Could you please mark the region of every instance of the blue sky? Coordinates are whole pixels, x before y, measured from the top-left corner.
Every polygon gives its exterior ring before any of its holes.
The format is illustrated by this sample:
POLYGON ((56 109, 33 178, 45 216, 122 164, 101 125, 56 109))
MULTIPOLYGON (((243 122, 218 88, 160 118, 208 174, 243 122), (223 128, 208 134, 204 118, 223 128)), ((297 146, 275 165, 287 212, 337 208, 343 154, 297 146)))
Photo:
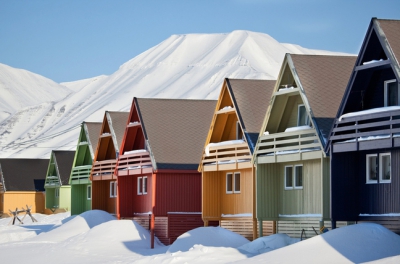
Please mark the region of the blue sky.
POLYGON ((92 77, 103 74, 109 75, 116 71, 120 65, 164 40, 174 34, 203 33, 227 33, 236 30, 247 30, 266 33, 280 42, 293 43, 308 48, 354 53, 358 52, 368 26, 372 17, 396 19, 400 19, 400 0, 242 0, 144 0, 140 1, 130 0, 57 0, 24 1, 16 0, 0 0, 0 63, 34 72, 58 82, 71 81, 92 77))

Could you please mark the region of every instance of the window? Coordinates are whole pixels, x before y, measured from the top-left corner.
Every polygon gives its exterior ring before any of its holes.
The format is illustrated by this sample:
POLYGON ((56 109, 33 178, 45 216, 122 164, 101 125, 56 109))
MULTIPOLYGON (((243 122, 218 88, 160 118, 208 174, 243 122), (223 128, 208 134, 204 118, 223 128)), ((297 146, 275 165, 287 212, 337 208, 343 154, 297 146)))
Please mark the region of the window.
POLYGON ((390 153, 381 153, 379 156, 379 176, 380 174, 379 182, 384 183, 390 183, 391 181, 391 157, 390 153))
POLYGON ((137 194, 140 195, 147 194, 147 176, 143 177, 138 177, 137 180, 137 194))
POLYGON ((394 78, 393 80, 389 80, 384 82, 384 106, 395 106, 399 105, 399 90, 397 81, 394 78))
POLYGON ((237 121, 236 124, 236 139, 238 140, 243 139, 243 135, 241 127, 239 121, 237 121))
POLYGON ((59 196, 59 190, 60 192, 59 188, 55 188, 55 197, 58 198, 59 196))
POLYGON ((305 107, 302 103, 301 105, 298 105, 298 113, 297 126, 302 126, 309 125, 309 118, 305 107))
POLYGON ((115 181, 111 182, 110 183, 110 195, 111 199, 113 197, 117 197, 117 182, 115 181))
POLYGON ((92 190, 91 185, 88 185, 87 188, 87 200, 91 200, 92 192, 92 190))
POLYGON ((303 165, 297 165, 293 166, 292 165, 288 166, 285 166, 285 170, 284 181, 285 190, 299 189, 303 189, 303 165))
POLYGON ((234 173, 227 173, 226 176, 226 193, 230 194, 233 193, 240 193, 240 173, 238 172, 234 173))
POLYGON ((366 157, 366 182, 369 183, 377 183, 377 154, 368 154, 366 157))

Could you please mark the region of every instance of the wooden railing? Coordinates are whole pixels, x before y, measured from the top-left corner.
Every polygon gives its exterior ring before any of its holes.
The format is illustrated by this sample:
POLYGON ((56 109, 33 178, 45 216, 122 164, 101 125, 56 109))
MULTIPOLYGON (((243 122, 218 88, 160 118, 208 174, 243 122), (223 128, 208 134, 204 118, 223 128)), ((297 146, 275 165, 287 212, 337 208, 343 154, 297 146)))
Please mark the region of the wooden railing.
POLYGON ((213 171, 234 169, 247 168, 251 167, 251 154, 248 145, 245 141, 245 143, 234 144, 217 146, 209 146, 209 155, 205 154, 204 153, 202 162, 204 171, 213 171))
POLYGON ((55 175, 49 175, 46 177, 45 186, 58 186, 60 185, 59 181, 59 177, 55 175))
POLYGON ((288 154, 310 150, 319 150, 315 148, 321 147, 318 141, 318 137, 314 129, 307 129, 305 130, 301 130, 290 132, 285 132, 266 135, 260 136, 259 141, 257 155, 266 154, 275 155, 279 155, 288 154))
POLYGON ((84 165, 82 166, 77 166, 72 168, 71 177, 71 184, 78 184, 89 183, 90 181, 89 179, 92 167, 92 165, 84 165))
POLYGON ((98 161, 94 162, 92 170, 92 180, 101 180, 116 179, 114 173, 116 162, 115 158, 114 160, 108 160, 98 161))
POLYGON ((143 151, 145 152, 139 152, 122 155, 119 156, 119 158, 116 172, 117 176, 123 176, 135 174, 151 173, 152 171, 152 165, 150 155, 148 151, 143 151))
POLYGON ((349 117, 346 117, 341 120, 337 119, 334 126, 330 139, 333 152, 341 152, 383 148, 388 148, 400 146, 400 109, 396 110, 371 113, 349 117))

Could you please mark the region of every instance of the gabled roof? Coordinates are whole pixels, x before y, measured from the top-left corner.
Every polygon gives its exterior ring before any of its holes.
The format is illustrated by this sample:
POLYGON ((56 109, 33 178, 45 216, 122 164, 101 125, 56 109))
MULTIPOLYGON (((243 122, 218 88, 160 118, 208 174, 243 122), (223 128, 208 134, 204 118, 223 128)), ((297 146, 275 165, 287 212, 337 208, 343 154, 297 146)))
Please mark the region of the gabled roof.
POLYGON ((333 123, 353 68, 356 60, 356 56, 340 56, 318 55, 300 55, 286 54, 289 64, 291 59, 294 69, 293 73, 298 85, 304 92, 306 100, 303 99, 304 103, 309 105, 311 116, 317 127, 321 136, 327 138, 333 123))
POLYGON ((53 150, 51 154, 58 172, 59 174, 60 184, 61 186, 65 185, 69 185, 69 179, 71 172, 74 158, 75 154, 75 151, 65 151, 53 150))
POLYGON ((149 150, 153 165, 153 170, 168 169, 196 170, 199 162, 199 153, 201 153, 215 106, 216 101, 212 100, 169 99, 154 99, 134 98, 134 103, 138 112, 143 131, 149 150))
POLYGON ((129 115, 129 112, 116 112, 106 111, 106 114, 109 125, 114 142, 115 148, 118 151, 124 135, 124 131, 127 124, 128 119, 129 115))
POLYGON ((102 123, 98 122, 83 122, 84 131, 85 131, 87 138, 89 146, 89 148, 91 152, 92 160, 94 157, 94 152, 96 151, 98 142, 98 139, 101 131, 102 123))
POLYGON ((5 191, 44 191, 44 184, 47 170, 49 162, 49 159, 0 159, 0 181, 2 181, 4 185, 5 191))
POLYGON ((275 80, 260 80, 238 79, 231 79, 225 78, 224 86, 226 82, 232 100, 235 105, 236 112, 244 134, 245 134, 249 148, 252 154, 257 141, 258 137, 267 108, 271 98, 274 86, 276 82, 275 80))

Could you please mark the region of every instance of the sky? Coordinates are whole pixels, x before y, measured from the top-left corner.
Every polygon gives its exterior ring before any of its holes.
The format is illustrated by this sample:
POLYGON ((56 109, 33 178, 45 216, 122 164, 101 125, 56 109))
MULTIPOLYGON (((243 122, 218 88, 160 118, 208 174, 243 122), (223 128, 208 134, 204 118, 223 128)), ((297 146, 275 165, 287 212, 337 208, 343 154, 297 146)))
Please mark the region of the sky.
POLYGON ((143 1, 129 0, 83 0, 34 0, 30 1, 14 0, 0 0, 0 63, 34 72, 58 82, 74 81, 113 73, 124 63, 175 34, 206 33, 227 33, 237 30, 246 30, 268 34, 279 42, 297 44, 306 48, 344 52, 357 54, 372 17, 387 19, 400 19, 400 0, 394 0, 227 0, 147 0, 143 1))

